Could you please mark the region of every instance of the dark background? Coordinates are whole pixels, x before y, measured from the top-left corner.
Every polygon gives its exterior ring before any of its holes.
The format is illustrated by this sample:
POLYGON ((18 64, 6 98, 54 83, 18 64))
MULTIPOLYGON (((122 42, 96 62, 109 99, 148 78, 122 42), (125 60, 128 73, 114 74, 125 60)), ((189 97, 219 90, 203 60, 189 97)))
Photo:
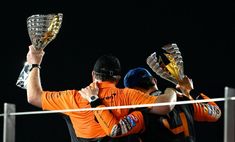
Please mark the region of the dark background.
MULTIPOLYGON (((157 51, 164 45, 170 43, 177 43, 184 59, 185 73, 193 79, 195 88, 202 91, 212 98, 217 98, 224 97, 224 87, 226 86, 235 88, 234 72, 234 36, 235 32, 234 13, 234 4, 230 1, 172 1, 168 0, 154 1, 140 1, 136 0, 126 1, 87 1, 43 0, 36 0, 32 1, 7 1, 1 4, 1 52, 1 93, 0 97, 1 113, 3 112, 3 102, 16 104, 16 112, 37 111, 41 110, 27 103, 26 95, 26 91, 16 87, 15 83, 20 72, 23 66, 30 41, 27 31, 26 22, 27 17, 33 14, 64 13, 64 18, 61 29, 55 40, 50 43, 46 48, 41 71, 42 85, 45 90, 79 89, 88 85, 91 81, 91 73, 92 67, 96 59, 101 55, 107 53, 111 53, 119 58, 121 62, 124 75, 130 69, 138 66, 147 67, 145 60, 152 52, 157 51)), ((53 141, 62 142, 69 141, 69 136, 66 125, 62 118, 55 114, 43 114, 39 115, 34 115, 16 116, 16 142, 49 142, 53 141)), ((217 123, 196 123, 197 138, 199 142, 205 142, 210 141, 219 142, 223 142, 223 114, 217 123)), ((169 83, 158 77, 159 86, 162 90, 167 86, 173 86, 169 83)), ((223 113, 223 102, 217 102, 221 108, 223 113)), ((122 80, 118 86, 122 87, 122 80)), ((2 140, 2 128, 0 134, 2 140)), ((2 126, 2 117, 1 122, 0 126, 2 126)))

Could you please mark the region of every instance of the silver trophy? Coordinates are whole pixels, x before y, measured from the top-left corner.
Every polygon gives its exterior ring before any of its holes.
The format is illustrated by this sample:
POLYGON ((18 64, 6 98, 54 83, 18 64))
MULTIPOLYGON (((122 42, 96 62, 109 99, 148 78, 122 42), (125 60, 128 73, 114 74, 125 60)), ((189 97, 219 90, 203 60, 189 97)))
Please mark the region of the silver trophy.
MULTIPOLYGON (((63 18, 63 14, 61 13, 57 13, 59 14, 51 14, 43 15, 41 14, 33 15, 27 18, 27 27, 29 36, 32 44, 36 50, 41 50, 45 48, 56 36, 58 33, 62 23, 63 18)), ((16 83, 17 86, 23 89, 26 89, 27 81, 28 76, 32 65, 26 62, 24 65, 23 69, 21 71, 16 83)))
POLYGON ((150 68, 158 75, 162 78, 169 81, 175 85, 184 78, 184 71, 183 60, 181 54, 177 45, 173 43, 174 44, 169 44, 161 48, 167 52, 163 54, 168 58, 169 62, 170 63, 166 64, 164 63, 160 55, 158 59, 156 56, 156 52, 152 53, 147 59, 147 63, 150 68))

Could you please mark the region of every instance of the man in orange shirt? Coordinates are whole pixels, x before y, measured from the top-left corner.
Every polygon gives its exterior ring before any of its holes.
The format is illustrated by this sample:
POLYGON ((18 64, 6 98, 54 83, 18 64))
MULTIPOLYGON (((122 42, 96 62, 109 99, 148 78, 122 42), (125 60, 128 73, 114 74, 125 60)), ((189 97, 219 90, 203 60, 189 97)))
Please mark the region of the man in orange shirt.
MULTIPOLYGON (((28 52, 27 57, 27 62, 32 65, 27 82, 27 98, 29 103, 33 105, 41 108, 44 110, 58 110, 69 109, 90 108, 92 107, 90 103, 93 102, 100 102, 108 106, 117 106, 130 105, 147 104, 163 102, 176 102, 176 93, 174 89, 170 88, 166 89, 163 95, 159 96, 151 96, 147 94, 137 90, 126 88, 121 89, 116 87, 116 83, 117 84, 121 77, 121 67, 119 61, 115 56, 109 55, 104 55, 99 58, 96 62, 93 69, 92 74, 92 79, 98 82, 99 92, 98 96, 92 96, 87 100, 82 97, 77 89, 72 90, 52 91, 47 91, 43 90, 40 80, 40 65, 42 61, 44 54, 43 50, 38 51, 31 45, 28 52)), ((106 136, 106 132, 102 128, 95 118, 93 111, 80 111, 78 112, 65 112, 65 114, 69 116, 77 137, 79 141, 83 141, 87 142, 92 141, 102 141, 106 136)), ((166 105, 168 106, 154 107, 149 108, 151 113, 161 114, 165 114, 171 111, 174 105, 166 105)), ((111 111, 116 118, 120 119, 129 113, 129 109, 116 109, 111 111)), ((132 128, 134 129, 142 129, 143 121, 136 119, 136 126, 141 126, 132 128)), ((142 116, 141 112, 137 111, 135 114, 137 118, 142 116)))
MULTIPOLYGON (((127 134, 134 134, 138 133, 136 129, 131 129, 135 126, 140 124, 132 122, 136 118, 140 120, 144 119, 145 125, 141 126, 145 129, 143 133, 139 131, 142 141, 147 142, 155 141, 166 142, 196 142, 196 137, 194 125, 194 121, 215 122, 219 119, 221 115, 221 111, 217 104, 213 102, 207 103, 199 103, 183 105, 179 105, 175 106, 173 110, 166 115, 159 115, 147 113, 148 109, 135 109, 135 111, 127 115, 123 118, 119 120, 115 118, 111 112, 107 110, 99 110, 95 111, 96 117, 102 127, 110 137, 121 137, 127 134), (144 116, 139 117, 135 114, 137 110, 141 111, 144 116)), ((124 87, 134 88, 154 96, 159 96, 160 94, 157 85, 157 81, 145 68, 140 67, 129 70, 124 79, 124 87)), ((198 95, 204 99, 210 99, 202 93, 196 93, 193 91, 193 87, 192 80, 186 76, 177 86, 181 91, 187 93, 185 94, 178 93, 177 101, 191 100, 194 98, 190 95, 198 95)), ((95 95, 95 92, 92 90, 98 90, 99 88, 93 85, 81 90, 81 94, 85 99, 91 95, 95 95)), ((104 105, 100 104, 96 104, 97 107, 104 107, 104 105)))

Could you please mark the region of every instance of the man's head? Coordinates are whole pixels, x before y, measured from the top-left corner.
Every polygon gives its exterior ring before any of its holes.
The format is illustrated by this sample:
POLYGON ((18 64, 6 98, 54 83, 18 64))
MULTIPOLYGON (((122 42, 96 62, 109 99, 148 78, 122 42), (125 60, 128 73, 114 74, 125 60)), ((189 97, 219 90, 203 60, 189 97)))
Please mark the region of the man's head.
POLYGON ((158 90, 157 86, 157 82, 156 78, 153 77, 147 69, 141 67, 137 67, 137 68, 132 69, 128 71, 124 78, 124 85, 125 87, 137 89, 147 93, 150 93, 155 91, 158 90))
POLYGON ((93 72, 93 76, 96 80, 105 81, 110 81, 112 82, 119 81, 119 80, 121 76, 121 67, 120 62, 118 58, 112 55, 108 54, 106 55, 104 55, 98 58, 94 65, 93 72))

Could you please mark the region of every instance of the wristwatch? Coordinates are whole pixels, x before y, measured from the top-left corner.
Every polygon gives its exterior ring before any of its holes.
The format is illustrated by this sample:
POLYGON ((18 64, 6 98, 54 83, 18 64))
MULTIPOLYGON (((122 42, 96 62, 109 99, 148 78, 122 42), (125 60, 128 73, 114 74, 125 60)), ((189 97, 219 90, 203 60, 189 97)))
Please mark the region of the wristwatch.
POLYGON ((30 64, 29 67, 29 71, 30 71, 35 67, 39 68, 40 69, 41 68, 39 64, 30 64))
POLYGON ((97 95, 94 95, 90 97, 89 102, 93 102, 99 98, 97 95))

